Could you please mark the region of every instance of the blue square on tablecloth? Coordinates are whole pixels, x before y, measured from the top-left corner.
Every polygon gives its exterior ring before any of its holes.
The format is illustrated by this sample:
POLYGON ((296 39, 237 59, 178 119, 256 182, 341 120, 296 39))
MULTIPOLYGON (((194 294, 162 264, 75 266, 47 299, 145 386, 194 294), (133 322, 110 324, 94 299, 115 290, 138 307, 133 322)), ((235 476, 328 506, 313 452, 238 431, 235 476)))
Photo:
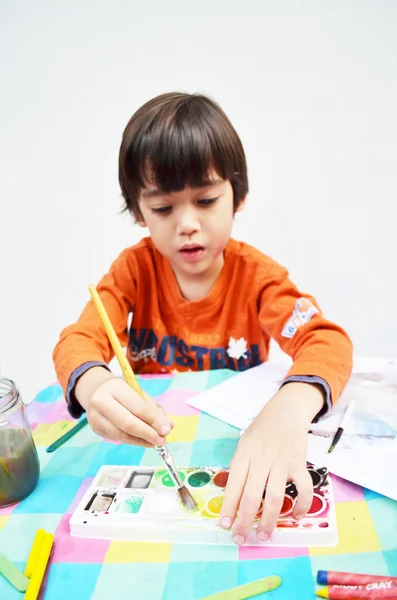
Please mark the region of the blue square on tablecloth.
POLYGON ((128 445, 129 444, 116 444, 109 442, 102 442, 99 446, 93 458, 86 474, 86 477, 94 477, 102 465, 125 465, 129 466, 134 465, 139 465, 141 461, 145 449, 141 447, 128 445))
POLYGON ((61 386, 58 384, 52 385, 47 387, 42 390, 35 396, 34 401, 46 403, 50 403, 54 402, 60 398, 63 394, 61 386))
POLYGON ((314 598, 315 588, 311 567, 311 561, 309 556, 300 556, 299 557, 261 560, 241 561, 238 564, 238 585, 244 584, 272 575, 277 575, 281 577, 282 582, 279 588, 262 596, 268 600, 288 600, 297 598, 302 599, 314 598))
POLYGON ((368 501, 375 500, 373 499, 383 498, 384 496, 372 490, 366 488, 362 488, 364 495, 365 500, 368 501))
POLYGON ((167 572, 168 567, 168 563, 134 563, 116 564, 104 563, 100 572, 94 594, 88 598, 92 600, 162 600, 162 593, 167 572))
POLYGON ((385 551, 383 552, 384 558, 388 568, 389 574, 394 577, 397 577, 397 550, 391 550, 389 551, 385 551))
POLYGON ((208 384, 207 385, 208 389, 225 381, 237 375, 237 372, 227 369, 215 369, 209 372, 208 384))
POLYGON ((236 586, 237 584, 238 572, 237 563, 227 561, 223 562, 202 562, 178 564, 170 564, 169 566, 162 600, 196 600, 204 597, 236 586))
POLYGON ((12 514, 43 513, 62 513, 66 511, 76 494, 82 482, 83 478, 69 475, 56 475, 58 476, 44 477, 40 478, 38 485, 32 493, 15 508, 12 514))
POLYGON ((51 459, 42 470, 41 476, 45 478, 54 476, 58 474, 69 475, 75 476, 80 478, 84 478, 88 470, 99 447, 99 442, 82 447, 64 446, 57 449, 53 454, 51 459))
POLYGON ((191 459, 191 465, 216 466, 227 466, 234 455, 238 440, 230 438, 221 438, 216 440, 196 440, 193 444, 191 459))
POLYGON ((393 550, 396 548, 397 528, 397 518, 396 501, 382 496, 369 501, 367 504, 368 509, 371 515, 382 550, 393 550))
MULTIPOLYGON (((82 564, 70 563, 56 563, 51 565, 46 588, 45 600, 87 600, 91 599, 99 575, 103 564, 96 564, 86 563, 82 564)), ((115 592, 117 585, 115 581, 115 592)), ((114 592, 113 597, 117 597, 114 592)))
MULTIPOLYGON (((15 514, 15 510, 6 524, 0 531, 0 551, 6 555, 9 560, 14 561, 27 561, 37 530, 42 528, 51 533, 54 533, 62 518, 63 514, 15 514)), ((3 600, 3 596, 0 595, 1 600, 3 600)))
POLYGON ((164 377, 159 379, 151 378, 139 378, 139 383, 141 387, 146 393, 152 397, 155 397, 164 393, 168 390, 173 380, 173 377, 164 377))

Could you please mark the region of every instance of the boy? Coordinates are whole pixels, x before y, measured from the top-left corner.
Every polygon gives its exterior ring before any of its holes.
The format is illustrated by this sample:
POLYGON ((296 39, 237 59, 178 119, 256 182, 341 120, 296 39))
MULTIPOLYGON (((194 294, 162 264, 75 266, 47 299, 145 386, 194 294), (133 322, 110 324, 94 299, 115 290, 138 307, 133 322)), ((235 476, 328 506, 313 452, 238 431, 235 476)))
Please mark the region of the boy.
MULTIPOLYGON (((127 347, 127 355, 136 373, 153 373, 222 368, 242 370, 267 360, 270 337, 274 338, 295 361, 280 389, 242 436, 232 462, 220 519, 221 527, 233 529, 233 539, 238 544, 245 543, 267 484, 264 507, 257 533, 260 540, 266 541, 275 527, 282 505, 286 481, 293 479, 299 492, 293 516, 300 519, 311 506, 312 484, 306 468, 306 443, 308 427, 337 401, 351 373, 352 346, 344 331, 324 318, 312 297, 301 294, 288 278, 288 272, 268 257, 246 244, 230 239, 234 213, 242 209, 248 192, 247 170, 244 151, 237 133, 221 109, 206 96, 170 93, 152 99, 134 114, 124 131, 119 158, 119 178, 126 210, 130 211, 139 225, 149 229, 150 237, 121 253, 98 285, 98 290, 120 339, 127 347), (132 322, 128 332, 127 319, 132 311, 132 322)), ((64 330, 54 351, 55 368, 66 395, 71 414, 77 418, 85 410, 92 428, 100 435, 127 443, 145 445, 162 444, 174 424, 152 399, 145 403, 122 379, 113 377, 107 366, 112 357, 112 351, 93 304, 89 301, 78 321, 64 330)))

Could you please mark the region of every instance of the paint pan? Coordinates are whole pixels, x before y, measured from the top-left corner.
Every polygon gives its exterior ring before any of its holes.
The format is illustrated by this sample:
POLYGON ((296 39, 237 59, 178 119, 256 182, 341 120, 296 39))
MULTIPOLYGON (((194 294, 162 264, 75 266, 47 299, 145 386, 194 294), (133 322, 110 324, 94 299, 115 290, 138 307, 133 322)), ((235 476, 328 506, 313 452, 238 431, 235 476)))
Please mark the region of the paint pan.
POLYGON ((326 509, 327 507, 326 502, 323 496, 317 493, 314 493, 312 503, 307 515, 314 516, 321 515, 326 509))
POLYGON ((211 473, 205 470, 196 470, 190 474, 187 480, 188 485, 194 488, 201 488, 209 484, 212 478, 211 473))
MULTIPOLYGON (((70 519, 71 534, 79 537, 154 542, 233 545, 231 530, 222 530, 218 524, 229 474, 228 468, 220 467, 188 467, 179 469, 182 479, 197 503, 198 510, 193 513, 185 510, 178 496, 178 491, 165 468, 152 468, 136 466, 124 467, 110 465, 101 467, 93 482, 70 519)), ((296 499, 294 482, 287 484, 283 504, 277 526, 268 542, 258 541, 255 531, 263 509, 263 502, 259 509, 246 545, 303 546, 329 546, 337 543, 337 532, 331 482, 325 473, 321 484, 314 492, 313 501, 308 514, 297 522, 293 516, 293 509, 296 499)))
POLYGON ((220 471, 219 471, 214 475, 212 480, 214 485, 222 489, 225 489, 228 479, 229 475, 229 471, 227 470, 222 470, 220 471))
POLYGON ((126 485, 127 488, 141 489, 145 489, 149 487, 152 478, 154 473, 153 469, 152 471, 146 471, 148 472, 140 471, 133 471, 126 485))
POLYGON ((284 517, 291 514, 293 509, 294 504, 294 500, 289 495, 285 495, 284 498, 283 504, 281 509, 280 516, 284 517))
POLYGON ((326 468, 317 468, 309 464, 308 467, 308 471, 311 477, 314 489, 317 489, 321 487, 325 480, 328 472, 326 468))
POLYGON ((104 472, 102 476, 98 482, 98 487, 102 487, 108 489, 114 489, 118 488, 123 485, 127 474, 127 469, 125 468, 114 467, 114 468, 108 470, 104 472))
POLYGON ((96 491, 92 496, 89 501, 85 508, 86 511, 97 512, 104 512, 108 511, 112 503, 115 498, 115 493, 107 493, 96 491))

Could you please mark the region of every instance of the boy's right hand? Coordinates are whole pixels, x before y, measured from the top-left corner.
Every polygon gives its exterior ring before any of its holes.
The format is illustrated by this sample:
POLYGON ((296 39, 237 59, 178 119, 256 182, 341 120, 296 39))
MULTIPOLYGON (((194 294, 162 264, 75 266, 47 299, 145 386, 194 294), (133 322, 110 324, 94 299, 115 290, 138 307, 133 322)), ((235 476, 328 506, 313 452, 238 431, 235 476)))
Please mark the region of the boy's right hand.
POLYGON ((123 380, 114 376, 108 371, 101 367, 93 367, 81 376, 76 385, 76 397, 86 412, 91 428, 99 435, 106 438, 128 444, 148 447, 165 444, 165 438, 174 426, 172 421, 161 407, 149 396, 145 394, 146 401, 123 380))

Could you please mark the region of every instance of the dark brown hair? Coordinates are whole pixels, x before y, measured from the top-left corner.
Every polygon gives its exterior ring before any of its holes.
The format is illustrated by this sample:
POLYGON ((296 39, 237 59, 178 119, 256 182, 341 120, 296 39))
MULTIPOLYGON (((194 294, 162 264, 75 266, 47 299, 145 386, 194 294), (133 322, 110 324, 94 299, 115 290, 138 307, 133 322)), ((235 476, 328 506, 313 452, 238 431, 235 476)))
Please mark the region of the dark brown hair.
POLYGON ((192 187, 200 186, 207 181, 209 171, 213 168, 222 179, 230 181, 233 189, 235 211, 248 192, 247 166, 244 151, 239 137, 226 115, 216 103, 204 95, 179 93, 168 93, 156 97, 146 103, 134 113, 124 131, 119 156, 119 180, 125 203, 124 209, 133 213, 136 219, 141 218, 138 201, 141 191, 149 182, 166 193, 179 191, 188 185, 192 187))

